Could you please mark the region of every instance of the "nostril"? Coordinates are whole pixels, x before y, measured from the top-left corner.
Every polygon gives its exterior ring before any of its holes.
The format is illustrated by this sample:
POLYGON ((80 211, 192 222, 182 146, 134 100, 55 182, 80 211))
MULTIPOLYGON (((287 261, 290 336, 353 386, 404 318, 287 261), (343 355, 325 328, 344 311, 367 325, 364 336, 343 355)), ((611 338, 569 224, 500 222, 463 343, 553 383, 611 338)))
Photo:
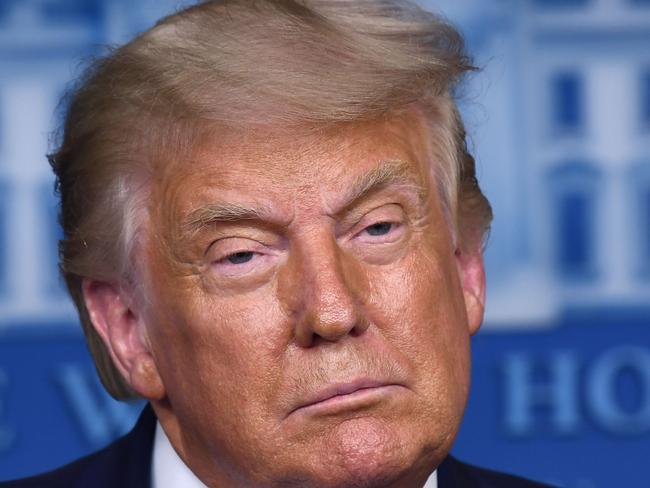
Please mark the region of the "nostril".
POLYGON ((363 312, 351 299, 334 303, 330 302, 328 307, 313 307, 310 313, 305 314, 297 325, 296 336, 298 343, 304 347, 312 347, 320 344, 336 342, 347 336, 357 337, 363 334, 368 328, 368 321, 363 312))
POLYGON ((357 308, 362 312, 357 316, 357 320, 351 332, 352 335, 356 337, 364 334, 369 327, 370 323, 367 316, 363 312, 361 308, 357 308))
POLYGON ((368 327, 367 325, 363 324, 359 324, 354 326, 350 333, 353 337, 357 337, 362 335, 363 334, 364 334, 368 327))

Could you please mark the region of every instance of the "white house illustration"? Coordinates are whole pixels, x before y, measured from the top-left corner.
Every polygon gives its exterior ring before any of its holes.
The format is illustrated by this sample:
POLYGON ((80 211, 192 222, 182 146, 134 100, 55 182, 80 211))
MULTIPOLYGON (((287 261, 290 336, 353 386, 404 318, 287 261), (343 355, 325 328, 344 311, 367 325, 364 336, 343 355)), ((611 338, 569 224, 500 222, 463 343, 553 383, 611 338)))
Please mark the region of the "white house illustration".
POLYGON ((487 324, 494 327, 524 327, 554 323, 553 319, 567 310, 594 309, 648 309, 650 295, 650 0, 506 0, 499 2, 448 2, 468 35, 471 50, 484 70, 466 91, 465 108, 479 166, 479 176, 495 210, 495 222, 487 253, 489 282, 487 324))
POLYGON ((0 6, 0 326, 44 326, 49 324, 74 323, 75 315, 71 304, 65 294, 58 276, 55 239, 59 234, 53 190, 53 176, 45 158, 50 134, 57 124, 56 109, 72 78, 79 74, 82 60, 101 52, 103 46, 123 41, 171 8, 171 2, 157 1, 128 2, 123 0, 3 0, 0 6))

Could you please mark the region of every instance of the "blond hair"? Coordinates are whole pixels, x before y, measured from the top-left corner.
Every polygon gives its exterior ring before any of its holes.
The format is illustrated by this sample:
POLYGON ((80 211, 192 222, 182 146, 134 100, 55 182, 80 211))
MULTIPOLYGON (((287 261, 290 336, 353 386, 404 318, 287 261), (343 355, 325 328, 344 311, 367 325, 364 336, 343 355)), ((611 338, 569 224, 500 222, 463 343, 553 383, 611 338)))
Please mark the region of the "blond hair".
POLYGON ((65 237, 60 243, 60 266, 70 293, 78 309, 84 332, 104 386, 116 398, 132 397, 132 391, 112 363, 105 346, 90 321, 81 290, 83 277, 119 283, 129 276, 139 227, 138 212, 143 207, 141 186, 145 187, 155 165, 190 150, 208 127, 248 128, 260 125, 279 127, 316 127, 377 118, 415 104, 427 114, 439 166, 434 168, 442 199, 462 243, 479 241, 490 225, 491 210, 476 181, 474 161, 466 149, 464 128, 451 94, 464 74, 474 69, 464 52, 463 39, 447 22, 403 0, 218 0, 206 1, 165 18, 153 28, 93 64, 72 93, 58 150, 50 156, 61 198, 61 220, 65 237))

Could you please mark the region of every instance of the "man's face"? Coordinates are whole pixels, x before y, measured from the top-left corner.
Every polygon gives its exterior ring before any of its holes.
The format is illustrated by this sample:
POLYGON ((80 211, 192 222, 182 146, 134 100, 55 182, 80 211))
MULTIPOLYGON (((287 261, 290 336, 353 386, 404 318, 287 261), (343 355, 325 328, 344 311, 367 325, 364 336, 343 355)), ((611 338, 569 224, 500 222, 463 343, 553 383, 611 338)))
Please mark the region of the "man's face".
POLYGON ((322 134, 292 138, 271 133, 227 134, 197 151, 192 158, 170 165, 153 183, 145 250, 147 304, 140 313, 157 372, 164 386, 164 396, 152 403, 180 457, 208 484, 219 486, 354 486, 422 483, 448 451, 458 428, 467 397, 469 361, 468 338, 478 320, 474 309, 468 315, 463 293, 463 265, 457 253, 434 186, 425 129, 416 116, 352 125, 322 134))

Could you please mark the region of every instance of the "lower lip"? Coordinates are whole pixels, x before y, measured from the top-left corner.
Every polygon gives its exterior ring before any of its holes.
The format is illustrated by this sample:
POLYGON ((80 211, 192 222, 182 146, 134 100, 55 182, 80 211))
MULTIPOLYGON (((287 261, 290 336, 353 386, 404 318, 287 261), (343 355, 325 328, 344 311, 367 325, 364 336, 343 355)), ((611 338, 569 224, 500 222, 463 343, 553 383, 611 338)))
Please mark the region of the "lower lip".
POLYGON ((368 408, 382 402, 388 401, 404 389, 401 385, 390 385, 362 388, 347 394, 337 395, 328 399, 298 408, 292 413, 303 415, 333 415, 368 408))

